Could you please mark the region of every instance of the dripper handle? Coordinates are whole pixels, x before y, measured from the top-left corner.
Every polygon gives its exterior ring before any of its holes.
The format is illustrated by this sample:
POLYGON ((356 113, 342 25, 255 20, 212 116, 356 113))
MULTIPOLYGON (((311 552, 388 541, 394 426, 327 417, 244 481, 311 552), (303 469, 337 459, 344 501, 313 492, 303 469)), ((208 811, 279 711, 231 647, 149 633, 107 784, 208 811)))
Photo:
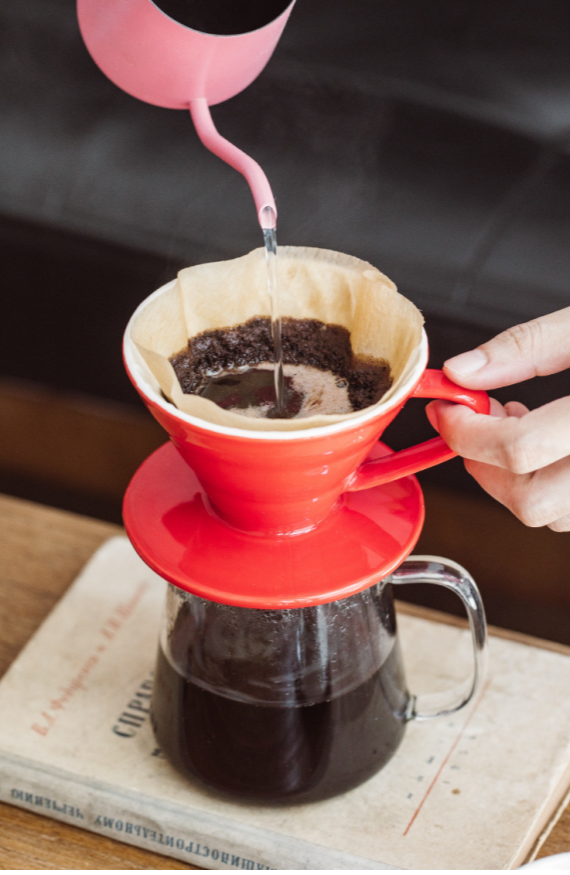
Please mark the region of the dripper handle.
MULTIPOLYGON (((440 436, 372 461, 363 463, 353 475, 346 488, 347 492, 358 491, 380 485, 420 471, 449 460, 457 455, 440 436)), ((475 413, 490 414, 490 401, 486 392, 466 389, 454 383, 440 370, 426 369, 411 397, 445 400, 463 404, 471 408, 475 413)))
POLYGON ((468 704, 480 689, 487 672, 488 651, 486 619, 480 594, 473 578, 462 566, 449 560, 434 556, 425 555, 409 556, 387 580, 394 585, 417 583, 431 583, 446 587, 460 597, 467 612, 471 631, 474 657, 474 668, 470 678, 447 691, 411 696, 408 711, 408 719, 425 720, 451 714, 468 704))
POLYGON ((256 207, 259 221, 262 229, 271 229, 276 227, 277 212, 275 202, 270 185, 265 173, 256 161, 219 134, 214 124, 206 98, 196 98, 189 102, 190 113, 198 135, 203 144, 211 151, 243 175, 246 179, 252 192, 256 207))

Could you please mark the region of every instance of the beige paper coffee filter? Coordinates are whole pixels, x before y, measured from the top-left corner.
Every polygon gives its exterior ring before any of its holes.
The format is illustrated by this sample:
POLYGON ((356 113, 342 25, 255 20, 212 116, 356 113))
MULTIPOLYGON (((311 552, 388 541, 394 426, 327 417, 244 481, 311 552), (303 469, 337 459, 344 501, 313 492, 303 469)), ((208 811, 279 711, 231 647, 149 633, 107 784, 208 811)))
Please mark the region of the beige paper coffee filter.
MULTIPOLYGON (((341 415, 321 415, 299 419, 254 419, 221 408, 213 402, 200 396, 183 393, 168 358, 186 347, 188 339, 208 329, 219 329, 241 324, 254 317, 271 317, 264 249, 258 249, 237 259, 194 266, 180 271, 176 284, 149 302, 134 319, 127 343, 133 342, 142 359, 149 385, 156 389, 157 384, 168 399, 183 412, 218 425, 250 430, 283 431, 307 429, 331 424, 362 415, 362 411, 341 415)), ((413 303, 398 293, 395 284, 371 265, 354 257, 332 251, 310 248, 280 247, 278 253, 279 306, 282 317, 318 319, 322 322, 341 325, 349 329, 353 351, 357 354, 385 360, 390 364, 393 380, 391 388, 374 407, 383 406, 406 380, 417 361, 424 318, 413 303)))

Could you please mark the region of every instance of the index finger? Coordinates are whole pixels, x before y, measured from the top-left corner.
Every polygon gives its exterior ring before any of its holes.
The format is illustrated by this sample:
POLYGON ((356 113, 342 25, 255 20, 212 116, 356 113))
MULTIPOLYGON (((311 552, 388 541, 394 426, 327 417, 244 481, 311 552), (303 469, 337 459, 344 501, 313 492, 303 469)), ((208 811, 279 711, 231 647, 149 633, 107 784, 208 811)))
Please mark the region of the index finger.
POLYGON ((463 457, 507 469, 518 474, 531 473, 570 455, 570 396, 552 402, 523 416, 487 416, 475 413, 465 406, 442 401, 432 402, 431 408, 436 415, 439 432, 453 450, 463 457))

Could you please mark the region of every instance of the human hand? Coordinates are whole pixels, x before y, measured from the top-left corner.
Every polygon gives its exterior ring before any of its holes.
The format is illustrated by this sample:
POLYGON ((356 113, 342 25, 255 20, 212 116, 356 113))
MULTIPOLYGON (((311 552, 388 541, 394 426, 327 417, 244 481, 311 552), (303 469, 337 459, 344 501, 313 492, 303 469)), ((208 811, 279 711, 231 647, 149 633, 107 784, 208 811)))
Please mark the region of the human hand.
MULTIPOLYGON (((487 492, 507 507, 528 527, 547 526, 556 532, 570 531, 570 397, 563 397, 532 411, 514 400, 503 406, 492 398, 490 416, 475 413, 465 406, 442 401, 430 402, 426 411, 431 423, 451 447, 464 458, 466 468, 487 492)), ((477 348, 448 360, 443 367, 448 377, 465 388, 489 390, 514 384, 533 377, 549 375, 570 367, 570 307, 512 328, 477 348)))

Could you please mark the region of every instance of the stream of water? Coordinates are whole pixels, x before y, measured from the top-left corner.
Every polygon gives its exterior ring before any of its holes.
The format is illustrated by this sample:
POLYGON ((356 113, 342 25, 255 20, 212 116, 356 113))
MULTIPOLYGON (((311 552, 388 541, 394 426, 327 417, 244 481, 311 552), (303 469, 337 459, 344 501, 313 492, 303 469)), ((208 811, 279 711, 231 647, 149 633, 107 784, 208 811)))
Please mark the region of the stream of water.
POLYGON ((274 375, 277 413, 284 411, 284 380, 281 335, 281 317, 279 304, 277 264, 277 249, 276 228, 263 230, 264 236, 267 270, 267 282, 271 305, 271 320, 274 349, 275 370, 274 375))

